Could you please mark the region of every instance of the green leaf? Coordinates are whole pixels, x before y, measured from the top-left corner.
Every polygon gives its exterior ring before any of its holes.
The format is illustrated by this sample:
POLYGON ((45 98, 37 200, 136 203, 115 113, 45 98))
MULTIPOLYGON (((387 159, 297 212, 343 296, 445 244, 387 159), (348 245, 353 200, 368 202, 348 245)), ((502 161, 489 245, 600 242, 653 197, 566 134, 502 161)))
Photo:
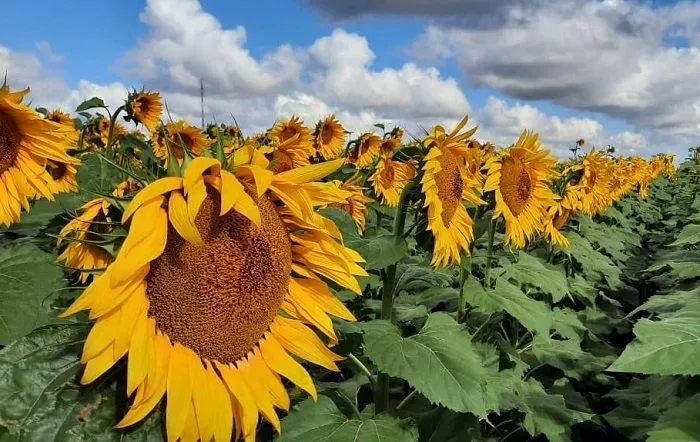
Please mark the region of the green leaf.
POLYGON ((471 335, 449 315, 444 313, 433 313, 428 318, 424 326, 418 334, 403 339, 396 327, 387 321, 373 321, 363 324, 365 331, 365 353, 376 365, 379 370, 392 376, 404 379, 430 401, 456 411, 471 412, 482 417, 486 416, 482 384, 485 380, 486 372, 471 342, 471 335))
POLYGON ((662 414, 657 422, 648 434, 649 435, 648 442, 695 442, 700 440, 700 419, 698 419, 698 410, 700 410, 700 394, 696 394, 662 414))
MULTIPOLYGON (((27 236, 37 236, 56 218, 64 213, 73 211, 80 207, 85 201, 76 193, 63 194, 56 195, 54 202, 43 198, 33 203, 29 213, 23 213, 20 221, 5 229, 0 228, 0 232, 10 232, 18 235, 27 236)), ((62 220, 63 225, 69 217, 66 214, 66 220, 62 220)))
POLYGON ((96 192, 109 195, 123 179, 123 173, 102 159, 99 155, 93 153, 85 156, 82 161, 81 165, 77 171, 77 179, 80 187, 86 191, 89 199, 94 198, 94 195, 90 195, 90 192, 96 192))
POLYGON ((678 235, 675 241, 669 244, 669 246, 673 246, 692 245, 696 244, 700 242, 700 224, 687 224, 681 231, 678 235))
POLYGON ((635 339, 625 349, 618 359, 609 367, 608 371, 654 374, 700 375, 700 304, 692 304, 658 321, 654 321, 647 319, 640 319, 634 327, 635 339))
POLYGON ((385 415, 379 415, 372 419, 349 419, 340 412, 332 400, 324 396, 319 396, 317 404, 311 399, 307 399, 294 407, 288 416, 283 419, 282 425, 283 431, 277 441, 284 442, 299 442, 316 441, 339 442, 351 441, 362 442, 412 442, 418 440, 417 429, 393 418, 385 415))
POLYGON ((405 240, 396 241, 394 236, 390 234, 385 234, 366 240, 360 240, 348 241, 347 245, 357 251, 366 261, 365 268, 368 270, 373 270, 382 269, 398 262, 407 252, 407 244, 405 240))
POLYGON ((93 97, 87 100, 86 100, 79 104, 75 111, 80 112, 95 108, 102 108, 106 107, 104 101, 97 97, 93 97))
POLYGON ((562 251, 578 262, 581 266, 585 277, 595 283, 606 283, 613 288, 618 288, 621 284, 620 278, 622 271, 613 263, 609 257, 593 249, 589 241, 578 234, 574 232, 569 232, 567 236, 571 243, 569 248, 562 251))
POLYGON ((519 282, 521 285, 532 286, 538 288, 542 291, 552 296, 553 302, 558 302, 569 293, 567 280, 562 270, 548 264, 541 259, 525 253, 518 253, 518 261, 504 268, 502 277, 519 282))
POLYGON ((88 331, 89 325, 73 323, 43 327, 20 339, 0 351, 0 396, 3 400, 3 405, 0 409, 0 439, 4 441, 61 441, 84 440, 117 441, 163 441, 160 413, 155 412, 143 422, 125 430, 116 430, 112 427, 123 412, 118 405, 117 387, 108 377, 99 379, 94 385, 81 387, 75 382, 82 366, 78 356, 88 331))
POLYGON ((319 211, 324 216, 332 220, 338 227, 341 232, 344 241, 356 240, 360 239, 355 222, 349 214, 343 210, 336 208, 325 208, 319 211))
POLYGON ((495 313, 501 311, 505 311, 515 318, 530 330, 546 335, 550 332, 552 310, 546 304, 528 297, 517 287, 503 279, 498 278, 494 289, 486 292, 476 280, 470 279, 465 283, 464 290, 466 301, 485 313, 495 313))
POLYGON ((567 408, 564 396, 547 393, 538 381, 531 379, 528 381, 517 384, 515 391, 510 394, 510 402, 511 408, 516 408, 526 413, 525 419, 523 423, 526 430, 532 435, 544 434, 550 442, 570 440, 568 436, 570 425, 590 419, 593 415, 567 408))
POLYGON ((423 266, 416 264, 402 264, 397 266, 396 277, 396 294, 404 290, 411 293, 418 292, 432 288, 445 287, 450 285, 452 278, 449 274, 440 272, 429 267, 429 263, 423 266))
POLYGON ((63 273, 60 267, 55 264, 55 257, 42 251, 36 246, 27 243, 6 246, 0 249, 0 345, 6 345, 36 328, 49 323, 51 319, 49 298, 60 288, 64 286, 63 273))

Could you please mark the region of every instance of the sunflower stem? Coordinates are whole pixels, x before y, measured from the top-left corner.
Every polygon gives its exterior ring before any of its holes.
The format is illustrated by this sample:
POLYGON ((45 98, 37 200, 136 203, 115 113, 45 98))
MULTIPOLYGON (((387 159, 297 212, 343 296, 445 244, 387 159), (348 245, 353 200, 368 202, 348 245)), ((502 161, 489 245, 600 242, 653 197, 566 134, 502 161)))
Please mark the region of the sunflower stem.
MULTIPOLYGON (((396 264, 391 264, 382 275, 383 282, 382 295, 381 319, 391 321, 393 308, 393 300, 396 282, 396 264)), ((411 191, 416 182, 411 182, 406 185, 401 194, 396 210, 396 214, 394 220, 393 234, 396 244, 404 240, 403 236, 405 228, 406 217, 409 205, 411 191)), ((375 391, 375 408, 377 415, 388 408, 389 376, 385 373, 379 373, 377 377, 377 388, 375 391)))
POLYGON ((368 379, 372 388, 374 388, 376 384, 374 377, 368 368, 353 354, 349 352, 348 357, 358 368, 368 379))
POLYGON ((460 267, 460 280, 459 287, 460 289, 458 299, 458 304, 457 319, 458 323, 463 323, 466 319, 465 309, 466 305, 465 295, 464 290, 464 286, 471 273, 472 263, 471 255, 464 258, 469 262, 466 264, 462 264, 460 267))
POLYGON ((491 286, 491 282, 490 277, 493 259, 492 258, 493 251, 494 241, 498 218, 494 218, 489 222, 488 241, 485 272, 484 279, 484 288, 489 289, 491 286))
POLYGON ((114 113, 110 117, 110 123, 108 133, 107 144, 105 150, 110 153, 113 142, 114 127, 116 123, 116 120, 121 111, 125 109, 125 104, 116 109, 114 113))

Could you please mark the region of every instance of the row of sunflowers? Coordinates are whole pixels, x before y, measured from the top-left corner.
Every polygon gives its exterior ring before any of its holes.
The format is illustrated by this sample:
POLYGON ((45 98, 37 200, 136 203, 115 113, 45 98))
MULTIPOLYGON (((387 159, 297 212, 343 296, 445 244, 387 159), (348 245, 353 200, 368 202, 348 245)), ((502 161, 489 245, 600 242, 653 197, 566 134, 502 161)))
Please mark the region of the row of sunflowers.
MULTIPOLYGON (((237 125, 211 124, 203 129, 169 118, 158 92, 135 91, 113 112, 95 97, 78 107, 78 119, 60 110, 33 109, 22 102, 29 90, 12 91, 6 83, 0 90, 0 222, 9 227, 32 209, 33 201, 80 190, 76 169, 87 156, 96 156, 125 177, 118 187, 95 193, 62 228, 56 240, 61 251, 57 258, 77 285, 88 285, 60 317, 84 314, 95 321, 82 349, 82 384, 91 384, 126 357, 126 394, 131 398, 128 410, 115 427, 130 427, 148 416, 166 396, 165 431, 169 440, 255 439, 260 415, 279 433, 282 429, 276 409, 288 410, 291 403, 284 378, 316 400, 317 390, 305 362, 336 372, 342 357, 329 349, 338 342, 333 318, 354 321, 354 313, 335 295, 339 289, 363 294, 359 279, 366 277, 365 257, 346 244, 337 223, 323 212, 331 207, 349 214, 359 235, 369 235, 368 211, 374 210, 378 225, 393 218, 392 235, 398 241, 414 235, 436 269, 463 265, 473 252, 475 233, 484 220, 489 250, 483 287, 490 287, 491 250, 500 228, 505 246, 520 250, 537 241, 564 248, 570 243, 562 229, 575 212, 594 217, 632 191, 646 197, 650 184, 659 176, 675 177, 674 156, 662 154, 650 158, 615 156, 595 148, 562 162, 552 155, 535 132, 526 131, 511 145, 503 148, 478 140, 466 117, 450 130, 437 124, 422 137, 408 137, 400 127, 351 135, 332 114, 309 128, 297 117, 279 121, 262 133, 245 136, 237 125)), ((392 262, 381 271, 383 282, 382 319, 391 319, 392 286, 396 283, 396 265, 392 262)), ((388 375, 377 375, 377 413, 387 410, 388 375)))

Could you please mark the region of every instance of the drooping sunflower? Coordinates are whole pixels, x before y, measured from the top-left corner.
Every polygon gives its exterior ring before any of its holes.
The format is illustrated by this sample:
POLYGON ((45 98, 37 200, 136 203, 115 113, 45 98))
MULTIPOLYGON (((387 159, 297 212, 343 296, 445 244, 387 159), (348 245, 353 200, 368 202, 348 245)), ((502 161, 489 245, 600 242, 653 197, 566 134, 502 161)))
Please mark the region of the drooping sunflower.
POLYGON ((366 226, 367 204, 374 200, 364 194, 365 188, 359 185, 359 177, 352 177, 341 183, 337 183, 340 189, 349 192, 348 196, 342 203, 330 204, 331 207, 336 207, 343 210, 351 216, 355 223, 359 234, 362 235, 366 226))
POLYGON ((46 114, 46 119, 53 122, 61 125, 65 127, 65 135, 68 147, 74 146, 77 144, 79 137, 79 133, 75 127, 75 123, 72 117, 66 112, 57 109, 54 110, 46 114))
POLYGON ((487 177, 484 187, 485 192, 494 191, 496 203, 493 218, 503 216, 505 220, 505 243, 520 248, 524 247, 527 241, 540 230, 547 215, 547 208, 553 206, 559 198, 549 187, 552 180, 558 175, 554 168, 556 160, 549 151, 544 149, 537 133, 523 131, 517 142, 499 155, 492 158, 487 164, 487 177))
POLYGON ((563 247, 567 247, 570 245, 570 241, 564 236, 561 230, 571 214, 571 210, 562 206, 560 202, 558 202, 551 206, 547 210, 547 214, 544 219, 544 226, 542 230, 545 238, 547 238, 550 243, 563 247))
POLYGON ((608 184, 610 195, 609 199, 612 201, 617 201, 620 199, 629 191, 634 187, 636 183, 634 179, 631 162, 625 158, 620 156, 615 160, 611 166, 612 170, 608 184))
MULTIPOLYGON (((115 223, 108 217, 111 204, 107 199, 99 197, 90 201, 78 209, 79 215, 72 219, 63 227, 58 236, 57 243, 58 248, 65 241, 70 241, 61 254, 57 257, 57 261, 63 263, 70 272, 80 271, 78 278, 80 282, 86 282, 91 274, 95 271, 104 269, 114 260, 112 255, 105 249, 95 244, 95 240, 101 239, 99 235, 112 232, 115 223)), ((117 186, 112 195, 121 199, 140 188, 139 184, 132 179, 128 179, 117 186)))
POLYGON ((138 192, 123 214, 122 221, 130 230, 114 261, 64 313, 63 317, 88 308, 95 323, 84 345, 82 360, 86 365, 81 383, 91 383, 127 354, 126 392, 133 398, 128 411, 116 427, 125 427, 140 421, 167 395, 165 415, 168 439, 229 441, 232 435, 253 440, 260 413, 280 432, 280 422, 274 408, 288 409, 291 403, 280 378, 285 377, 315 398, 317 394, 311 377, 292 355, 337 372, 336 362, 342 358, 332 352, 309 326, 319 329, 332 344, 336 339, 329 314, 353 321, 353 314, 330 292, 324 278, 360 294, 360 287, 355 276, 367 275, 357 263, 363 261, 357 253, 340 244, 340 232, 332 222, 313 210, 317 203, 315 182, 341 166, 342 159, 275 174, 260 163, 237 167, 235 174, 227 171, 213 158, 197 157, 190 162, 182 177, 163 177, 138 192))
POLYGON ((195 155, 199 155, 205 151, 209 146, 209 142, 205 134, 199 129, 182 120, 178 120, 159 127, 152 137, 154 155, 168 163, 168 147, 181 164, 184 159, 184 155, 183 146, 195 155))
POLYGON ((0 223, 9 226, 20 219, 21 208, 29 212, 29 199, 36 195, 52 200, 56 190, 53 186, 53 179, 45 167, 47 160, 65 164, 79 164, 78 160, 71 157, 66 153, 66 135, 70 129, 65 126, 46 119, 36 111, 21 102, 30 89, 11 92, 8 85, 4 84, 0 89, 0 223))
POLYGON ((370 132, 361 134, 359 138, 354 143, 349 153, 347 158, 350 163, 354 164, 357 168, 362 169, 371 166, 379 154, 382 143, 382 139, 376 134, 370 132))
POLYGON ((380 147, 380 152, 381 156, 391 158, 396 150, 398 150, 401 146, 402 141, 404 133, 402 129, 397 127, 389 133, 386 134, 384 138, 380 147))
POLYGON ((160 93, 154 92, 147 92, 143 91, 130 93, 127 99, 127 107, 128 117, 137 123, 143 124, 149 132, 153 132, 161 124, 161 115, 163 107, 161 100, 160 93))
POLYGON ((391 207, 397 206, 401 192, 409 181, 416 177, 417 171, 414 163, 410 162, 406 163, 394 161, 390 158, 382 157, 379 161, 376 166, 375 172, 370 176, 369 180, 373 183, 374 192, 381 197, 383 203, 391 207))
POLYGON ((469 244, 473 238, 473 222, 464 205, 464 200, 476 205, 485 203, 478 195, 480 184, 467 170, 464 155, 466 148, 466 140, 476 131, 475 127, 460 135, 468 120, 466 116, 449 134, 439 125, 432 128, 428 136, 424 139, 423 144, 428 150, 423 168, 422 188, 428 215, 428 227, 435 239, 432 262, 436 266, 444 266, 461 262, 460 252, 469 252, 469 244))
POLYGON ((321 121, 317 123, 314 133, 314 147, 323 159, 329 160, 337 158, 342 152, 345 139, 345 130, 339 121, 336 119, 334 114, 332 114, 321 121))

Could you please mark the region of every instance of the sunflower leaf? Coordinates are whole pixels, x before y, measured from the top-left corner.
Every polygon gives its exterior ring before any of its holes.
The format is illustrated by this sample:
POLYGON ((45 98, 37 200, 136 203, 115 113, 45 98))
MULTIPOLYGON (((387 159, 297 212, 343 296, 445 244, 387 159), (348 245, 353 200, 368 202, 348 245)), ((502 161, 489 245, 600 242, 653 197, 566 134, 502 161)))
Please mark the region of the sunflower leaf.
POLYGON ((80 112, 96 108, 106 108, 105 104, 103 100, 97 97, 93 97, 84 101, 77 106, 75 112, 80 112))
POLYGON ((537 288, 550 295, 555 303, 560 301, 569 293, 567 280, 561 269, 548 264, 536 257, 525 253, 519 253, 517 262, 506 267, 503 271, 503 277, 517 281, 522 285, 532 286, 537 288))
POLYGON ((355 250, 366 260, 365 269, 370 270, 382 269, 396 263, 406 255, 407 251, 407 242, 403 239, 397 241, 393 235, 389 234, 385 234, 366 240, 358 240, 348 241, 347 245, 355 250))
POLYGON ((370 419, 356 417, 350 420, 341 412, 330 398, 321 395, 316 403, 310 398, 297 405, 283 421, 283 431, 277 441, 284 442, 301 442, 321 440, 331 442, 355 441, 360 442, 407 442, 418 441, 418 431, 414 426, 386 415, 380 415, 370 419))
POLYGON ((395 377, 403 378, 419 392, 429 400, 456 411, 469 412, 482 417, 486 416, 483 386, 487 373, 471 341, 471 335, 449 315, 444 313, 432 313, 428 318, 424 326, 418 334, 403 339, 397 327, 386 321, 373 321, 363 324, 365 331, 364 341, 366 354, 377 366, 379 370, 395 377))
POLYGON ((50 307, 50 298, 59 289, 65 285, 61 268, 54 263, 55 257, 28 243, 21 243, 0 248, 0 345, 6 345, 18 338, 22 337, 36 328, 48 324, 51 320, 50 307))
POLYGON ((700 409, 700 394, 696 394, 675 407, 671 408, 662 414, 654 426, 648 433, 649 437, 647 442, 666 442, 670 441, 679 442, 691 442, 700 440, 700 420, 698 420, 698 409, 700 409))
POLYGON ((675 241, 668 245, 671 246, 693 245, 700 242, 700 225, 696 224, 687 224, 681 231, 678 235, 675 241))

